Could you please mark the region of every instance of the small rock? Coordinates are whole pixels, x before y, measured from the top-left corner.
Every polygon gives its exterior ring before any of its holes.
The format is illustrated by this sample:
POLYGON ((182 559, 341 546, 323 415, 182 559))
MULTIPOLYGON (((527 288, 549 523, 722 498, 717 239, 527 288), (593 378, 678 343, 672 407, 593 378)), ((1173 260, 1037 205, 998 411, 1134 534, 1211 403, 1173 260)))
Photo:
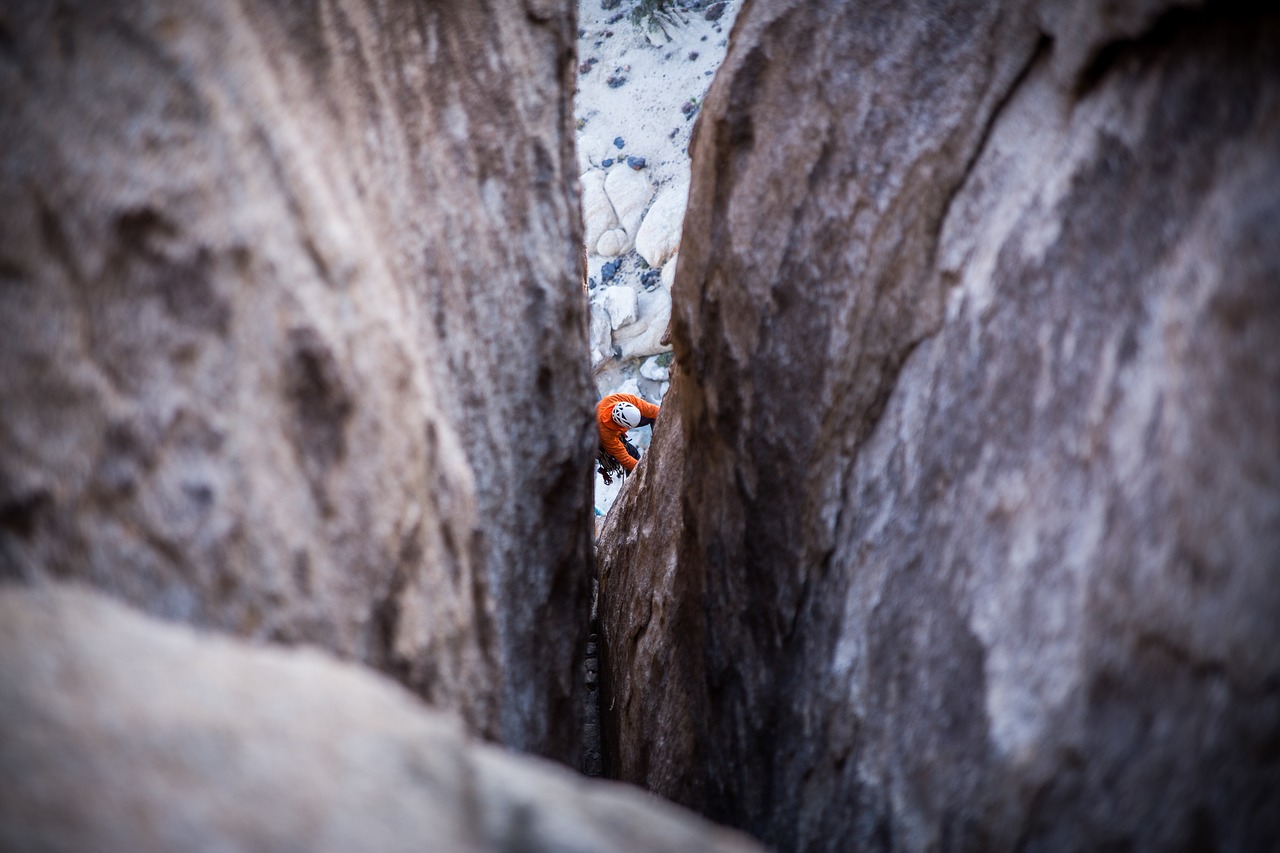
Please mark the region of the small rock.
POLYGON ((646 164, 646 160, 642 157, 628 156, 626 160, 627 165, 633 169, 638 171, 644 168, 646 164))
POLYGON ((691 51, 688 55, 688 60, 692 61, 697 59, 700 54, 696 51, 691 51))
POLYGON ((642 377, 651 381, 660 382, 665 382, 669 380, 669 367, 662 363, 664 359, 662 355, 658 355, 650 358, 640 365, 639 372, 642 377))
POLYGON ((625 13, 619 13, 607 19, 606 24, 611 25, 619 22, 623 18, 625 13))
POLYGON ((631 235, 625 230, 621 228, 614 228, 601 235, 595 246, 595 253, 603 257, 617 257, 629 251, 634 245, 631 235))
POLYGON ((604 264, 601 270, 601 282, 610 282, 616 274, 621 264, 621 261, 611 261, 604 264))
POLYGON ((705 15, 705 19, 709 21, 716 21, 723 15, 726 6, 726 2, 716 2, 707 8, 705 15))
POLYGON ((605 81, 610 88, 618 88, 627 82, 627 76, 612 75, 605 81))
POLYGON ((625 142, 623 138, 619 136, 614 138, 613 143, 615 147, 621 150, 625 146, 625 142))
POLYGON ((651 269, 641 273, 641 284, 647 290, 652 289, 660 284, 661 270, 651 269))
POLYGON ((615 161, 611 158, 607 158, 601 161, 601 166, 604 168, 608 168, 612 166, 615 161))

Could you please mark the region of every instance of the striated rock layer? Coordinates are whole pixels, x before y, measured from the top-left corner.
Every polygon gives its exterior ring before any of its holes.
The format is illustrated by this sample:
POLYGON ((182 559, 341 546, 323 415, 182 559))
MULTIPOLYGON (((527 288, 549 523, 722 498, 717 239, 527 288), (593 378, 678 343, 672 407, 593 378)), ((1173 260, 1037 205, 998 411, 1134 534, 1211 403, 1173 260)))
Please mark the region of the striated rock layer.
POLYGON ((985 3, 808 4, 778 0, 744 8, 694 137, 692 183, 673 296, 677 371, 648 457, 616 505, 601 540, 601 606, 612 772, 791 850, 1262 850, 1280 835, 1280 348, 1280 17, 1230 3, 1193 10, 1162 4, 985 3))
POLYGON ((31 0, 0 9, 0 441, 0 575, 12 579, 77 578, 158 615, 257 639, 313 644, 390 672, 437 706, 460 712, 472 731, 517 747, 577 762, 576 683, 588 605, 591 401, 578 266, 581 232, 572 132, 574 14, 544 4, 372 2, 256 3, 67 2, 31 0))
POLYGON ((585 779, 561 766, 470 742, 451 717, 431 711, 385 679, 310 650, 260 649, 142 617, 96 594, 46 585, 0 593, 0 846, 7 850, 118 851, 158 850, 471 851, 758 851, 751 841, 629 786, 585 779))

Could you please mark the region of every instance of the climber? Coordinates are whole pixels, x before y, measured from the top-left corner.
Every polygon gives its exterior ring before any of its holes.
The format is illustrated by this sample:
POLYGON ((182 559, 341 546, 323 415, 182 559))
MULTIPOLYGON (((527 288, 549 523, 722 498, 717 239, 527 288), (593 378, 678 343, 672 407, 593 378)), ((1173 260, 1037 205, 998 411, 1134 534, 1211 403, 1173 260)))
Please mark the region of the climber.
POLYGON ((659 407, 630 394, 617 393, 605 396, 597 406, 597 420, 600 444, 598 459, 601 463, 600 470, 607 484, 612 482, 609 469, 614 467, 613 462, 622 467, 624 475, 633 471, 640 457, 639 450, 626 439, 628 429, 652 424, 660 412, 659 407))

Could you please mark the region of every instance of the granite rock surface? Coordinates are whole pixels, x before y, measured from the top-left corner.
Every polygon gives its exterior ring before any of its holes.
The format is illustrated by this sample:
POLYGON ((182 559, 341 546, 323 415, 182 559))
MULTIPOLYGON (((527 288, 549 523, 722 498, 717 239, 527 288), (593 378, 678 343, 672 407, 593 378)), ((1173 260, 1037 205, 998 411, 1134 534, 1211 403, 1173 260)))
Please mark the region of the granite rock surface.
POLYGON ((1280 542, 1280 306, 1280 18, 1243 4, 898 3, 813 5, 780 0, 745 7, 693 134, 691 186, 672 298, 676 369, 648 455, 618 499, 600 539, 603 694, 611 771, 787 850, 1263 849, 1280 834, 1280 588, 1274 581, 1280 542))
POLYGON ((585 642, 590 538, 591 389, 580 281, 581 223, 572 114, 574 14, 531 1, 516 15, 507 4, 192 2, 177 10, 150 0, 6 3, 0 14, 0 532, 0 576, 22 580, 76 578, 159 616, 259 640, 315 645, 390 673, 432 703, 460 714, 471 731, 517 748, 577 762, 578 658, 585 642), (542 428, 515 439, 512 427, 537 410, 542 428))

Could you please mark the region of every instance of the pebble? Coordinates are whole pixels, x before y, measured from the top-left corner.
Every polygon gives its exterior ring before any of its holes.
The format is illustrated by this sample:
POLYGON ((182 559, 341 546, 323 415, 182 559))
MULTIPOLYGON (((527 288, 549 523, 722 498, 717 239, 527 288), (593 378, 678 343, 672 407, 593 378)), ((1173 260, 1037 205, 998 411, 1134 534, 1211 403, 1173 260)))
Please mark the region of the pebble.
POLYGON ((660 270, 650 269, 641 274, 641 284, 647 291, 657 286, 660 282, 661 273, 660 270))
POLYGON ((691 51, 688 55, 688 60, 692 61, 697 59, 700 54, 696 51, 691 51))
POLYGON ((611 281, 616 274, 621 264, 621 261, 611 261, 604 264, 601 270, 601 279, 602 283, 611 281))
POLYGON ((608 168, 612 166, 615 161, 611 158, 607 158, 601 161, 601 166, 604 168, 608 168))
POLYGON ((646 164, 646 160, 642 157, 628 156, 626 160, 627 165, 633 169, 638 171, 644 168, 646 164))
POLYGON ((614 146, 620 150, 624 148, 625 142, 623 138, 619 136, 614 138, 613 142, 614 146))
POLYGON ((705 15, 705 19, 709 21, 716 21, 723 15, 726 6, 725 2, 716 2, 707 8, 705 15))
POLYGON ((605 81, 610 88, 618 88, 627 82, 627 77, 619 75, 612 75, 605 81))

